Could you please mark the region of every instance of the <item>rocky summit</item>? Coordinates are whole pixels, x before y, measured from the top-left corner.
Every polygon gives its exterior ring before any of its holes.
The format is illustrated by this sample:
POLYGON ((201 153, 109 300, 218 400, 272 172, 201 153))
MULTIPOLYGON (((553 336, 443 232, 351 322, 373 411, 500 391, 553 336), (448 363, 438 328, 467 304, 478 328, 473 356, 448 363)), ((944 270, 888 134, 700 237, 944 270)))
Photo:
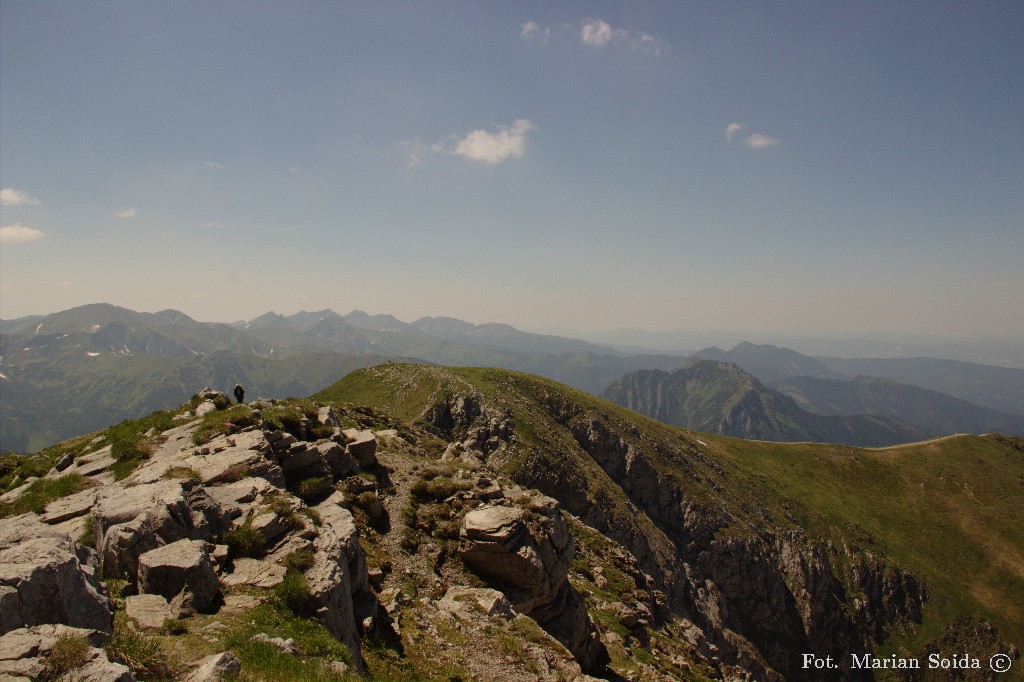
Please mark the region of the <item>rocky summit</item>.
MULTIPOLYGON (((1012 661, 1006 680, 1020 676, 1024 587, 1024 440, 998 436, 964 436, 877 450, 829 444, 753 442, 670 427, 549 380, 506 371, 388 364, 357 371, 308 399, 232 404, 225 394, 206 388, 182 406, 60 443, 33 456, 4 456, 0 505, 0 680, 596 680, 745 680, 891 679, 858 661, 921 660, 915 679, 951 679, 949 669, 927 670, 931 654, 1012 661)), ((987 670, 956 679, 994 679, 987 670)))

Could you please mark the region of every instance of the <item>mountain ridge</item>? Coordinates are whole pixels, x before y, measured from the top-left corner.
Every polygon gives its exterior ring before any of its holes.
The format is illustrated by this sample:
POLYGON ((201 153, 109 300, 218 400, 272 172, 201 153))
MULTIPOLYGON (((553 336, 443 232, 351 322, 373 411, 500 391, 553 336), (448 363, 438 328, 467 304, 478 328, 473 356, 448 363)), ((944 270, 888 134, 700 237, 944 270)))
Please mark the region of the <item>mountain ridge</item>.
POLYGON ((721 361, 696 359, 674 372, 640 371, 626 375, 602 392, 601 397, 668 424, 722 435, 760 440, 833 442, 850 445, 879 446, 924 439, 929 434, 909 424, 888 417, 867 415, 817 415, 800 408, 792 398, 765 386, 755 377, 734 364, 721 361))

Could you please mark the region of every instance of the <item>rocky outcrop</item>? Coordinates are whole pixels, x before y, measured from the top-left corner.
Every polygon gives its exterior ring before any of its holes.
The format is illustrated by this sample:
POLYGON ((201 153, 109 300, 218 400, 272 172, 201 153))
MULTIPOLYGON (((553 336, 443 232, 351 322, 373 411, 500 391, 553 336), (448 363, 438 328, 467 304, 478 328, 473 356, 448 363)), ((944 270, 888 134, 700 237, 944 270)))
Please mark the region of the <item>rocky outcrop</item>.
POLYGON ((169 601, 183 594, 183 599, 188 600, 194 609, 204 611, 212 605, 219 592, 219 583, 205 543, 201 541, 183 539, 142 554, 138 561, 138 588, 141 593, 160 595, 169 601))
POLYGON ((92 510, 93 529, 98 547, 101 574, 108 578, 124 578, 134 585, 137 575, 138 558, 144 553, 179 540, 210 540, 213 535, 228 529, 231 520, 197 481, 167 480, 133 487, 109 486, 101 491, 92 510))
POLYGON ((607 662, 607 655, 585 608, 582 597, 569 583, 567 579, 574 552, 573 539, 554 499, 534 494, 518 502, 526 507, 494 505, 485 506, 467 513, 462 522, 460 555, 465 564, 504 592, 517 612, 531 617, 570 651, 584 670, 593 670, 607 662))
POLYGON ((367 600, 376 608, 376 598, 371 595, 365 558, 358 541, 358 533, 352 513, 338 503, 344 501, 340 492, 315 507, 321 519, 320 533, 314 541, 314 564, 305 574, 313 607, 317 617, 335 637, 347 645, 351 655, 353 668, 361 671, 365 669, 360 652, 357 624, 374 614, 357 614, 356 603, 367 600))
POLYGON ((49 623, 57 623, 111 633, 113 617, 109 600, 98 579, 95 553, 30 515, 0 519, 0 634, 19 628, 49 623))

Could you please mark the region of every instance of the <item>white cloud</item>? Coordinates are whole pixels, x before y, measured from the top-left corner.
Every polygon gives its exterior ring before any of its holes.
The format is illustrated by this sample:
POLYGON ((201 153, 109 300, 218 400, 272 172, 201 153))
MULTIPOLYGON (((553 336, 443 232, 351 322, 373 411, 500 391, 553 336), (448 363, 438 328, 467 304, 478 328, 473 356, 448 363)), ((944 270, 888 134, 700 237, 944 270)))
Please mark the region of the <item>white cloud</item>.
POLYGON ((33 205, 39 205, 41 202, 36 198, 21 190, 10 188, 4 188, 0 190, 0 205, 6 206, 33 205))
POLYGON ((133 206, 116 212, 116 217, 123 219, 130 219, 136 217, 136 210, 133 206))
POLYGON ((32 228, 23 226, 19 223, 11 226, 6 226, 0 227, 0 242, 5 243, 25 243, 35 241, 44 236, 44 233, 39 230, 32 228))
POLYGON ((633 31, 614 27, 601 18, 588 17, 577 26, 569 23, 561 23, 553 29, 549 26, 543 26, 532 20, 522 24, 520 28, 521 38, 532 43, 547 44, 554 35, 559 40, 579 41, 586 45, 602 48, 611 45, 619 45, 657 56, 669 48, 668 43, 661 38, 641 31, 633 31))
POLYGON ((601 47, 610 44, 613 40, 619 40, 623 39, 628 35, 627 32, 620 29, 614 30, 606 21, 596 18, 588 18, 582 24, 580 32, 580 38, 586 44, 601 47))
POLYGON ((660 38, 647 33, 614 28, 607 22, 599 18, 588 18, 582 22, 579 34, 580 40, 585 44, 596 47, 603 47, 613 44, 622 44, 636 50, 647 52, 655 56, 659 55, 667 49, 668 44, 660 38))
POLYGON ((204 165, 208 168, 215 170, 224 170, 225 166, 219 163, 212 161, 207 161, 204 165))
POLYGON ((551 39, 551 27, 542 27, 534 21, 529 21, 521 25, 520 37, 524 39, 533 42, 537 42, 545 44, 551 39))
POLYGON ((761 133, 755 133, 744 139, 744 144, 752 148, 758 149, 773 146, 780 144, 779 140, 761 133))
POLYGON ((536 127, 529 119, 517 119, 510 127, 502 127, 493 133, 483 130, 475 130, 456 140, 452 149, 447 149, 442 145, 434 145, 434 150, 489 164, 496 164, 511 158, 521 158, 525 151, 526 134, 536 127))
POLYGON ((726 131, 726 137, 727 141, 731 142, 736 134, 743 128, 743 125, 737 122, 733 122, 727 126, 726 131))
POLYGON ((64 280, 66 281, 54 281, 50 282, 50 286, 58 288, 73 288, 74 285, 73 282, 64 280))

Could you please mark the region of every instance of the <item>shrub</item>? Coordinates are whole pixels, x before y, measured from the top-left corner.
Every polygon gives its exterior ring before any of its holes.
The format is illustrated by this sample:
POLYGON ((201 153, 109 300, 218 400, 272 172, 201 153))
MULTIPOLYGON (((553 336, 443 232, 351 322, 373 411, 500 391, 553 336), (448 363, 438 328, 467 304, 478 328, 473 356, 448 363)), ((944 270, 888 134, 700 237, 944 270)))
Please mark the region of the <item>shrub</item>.
POLYGON ((289 571, 282 582, 274 588, 275 595, 279 602, 295 614, 301 616, 307 615, 311 610, 311 596, 307 580, 301 572, 289 571))
POLYGON ((302 549, 290 553, 284 558, 283 565, 290 571, 300 573, 304 573, 310 569, 314 563, 314 555, 311 549, 302 549))
POLYGON ((119 662, 129 667, 138 678, 150 680, 171 679, 167 664, 158 639, 135 630, 127 624, 126 620, 119 623, 120 619, 116 619, 113 636, 104 648, 110 660, 119 662))
POLYGON ((446 476, 440 476, 428 480, 422 476, 411 488, 412 495, 422 502, 444 500, 459 492, 472 488, 472 483, 465 481, 458 481, 446 476))
POLYGON ((96 540, 93 525, 93 519, 91 515, 87 515, 85 518, 83 529, 81 534, 78 539, 78 544, 96 549, 96 540))
POLYGON ((193 444, 203 445, 219 435, 230 435, 238 432, 244 428, 256 424, 257 420, 252 414, 252 409, 246 405, 237 405, 223 411, 211 412, 203 417, 203 421, 192 435, 193 444))
POLYGON ((63 634, 58 637, 50 655, 47 659, 44 668, 43 679, 57 679, 71 671, 80 667, 87 661, 88 653, 91 646, 87 638, 80 634, 63 634))
POLYGON ((252 558, 260 558, 264 552, 264 538, 262 533, 251 526, 251 517, 242 526, 225 532, 222 537, 222 542, 229 547, 229 555, 233 558, 243 557, 252 558))
POLYGON ((189 467, 177 466, 168 469, 164 474, 165 479, 201 480, 201 476, 196 470, 189 467))

